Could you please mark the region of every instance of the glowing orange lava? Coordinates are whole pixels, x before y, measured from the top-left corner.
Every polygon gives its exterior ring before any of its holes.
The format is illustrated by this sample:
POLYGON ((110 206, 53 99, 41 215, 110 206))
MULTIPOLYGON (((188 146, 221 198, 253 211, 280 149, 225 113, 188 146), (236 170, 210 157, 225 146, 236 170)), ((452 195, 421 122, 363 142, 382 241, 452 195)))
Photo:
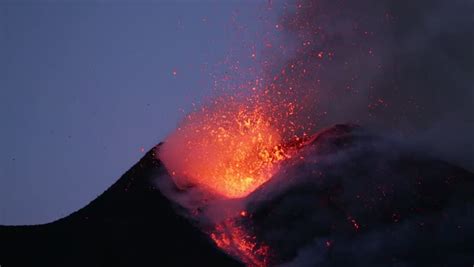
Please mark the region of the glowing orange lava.
POLYGON ((205 107, 189 115, 175 133, 168 137, 160 153, 163 162, 172 175, 175 183, 182 188, 197 185, 228 198, 239 198, 247 195, 269 179, 274 172, 278 162, 287 158, 281 146, 282 138, 278 130, 272 126, 272 119, 266 115, 262 106, 240 104, 226 99, 226 101, 215 101, 211 107, 205 107))
POLYGON ((249 235, 246 229, 237 225, 233 219, 229 219, 218 225, 217 224, 214 230, 210 235, 216 245, 225 251, 229 254, 239 258, 248 266, 261 267, 267 266, 268 255, 270 248, 266 245, 258 243, 255 236, 249 235))

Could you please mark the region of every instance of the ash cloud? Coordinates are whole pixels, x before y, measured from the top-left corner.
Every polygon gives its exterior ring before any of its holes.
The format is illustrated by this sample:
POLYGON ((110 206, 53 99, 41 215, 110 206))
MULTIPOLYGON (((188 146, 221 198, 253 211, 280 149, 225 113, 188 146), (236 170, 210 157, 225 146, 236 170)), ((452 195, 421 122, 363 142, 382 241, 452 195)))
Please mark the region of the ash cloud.
POLYGON ((279 23, 281 37, 277 43, 265 51, 267 74, 278 91, 284 91, 304 106, 300 121, 317 121, 316 129, 340 122, 349 121, 380 129, 386 129, 404 137, 410 137, 414 142, 467 168, 474 170, 474 148, 472 140, 474 133, 474 89, 474 2, 467 0, 456 0, 452 1, 434 0, 405 1, 387 0, 380 1, 370 0, 351 1, 347 0, 305 0, 285 2, 279 23))
POLYGON ((466 0, 445 1, 439 0, 402 1, 388 0, 333 1, 327 0, 288 1, 280 19, 281 38, 280 43, 266 50, 268 78, 279 91, 284 91, 305 107, 298 121, 316 121, 315 130, 336 123, 351 121, 378 131, 387 138, 377 140, 359 135, 359 145, 330 154, 320 155, 315 151, 305 155, 305 160, 287 168, 252 196, 248 208, 253 215, 256 235, 276 249, 275 263, 286 266, 472 266, 474 245, 473 175, 439 160, 443 159, 474 171, 474 108, 474 2, 466 0))

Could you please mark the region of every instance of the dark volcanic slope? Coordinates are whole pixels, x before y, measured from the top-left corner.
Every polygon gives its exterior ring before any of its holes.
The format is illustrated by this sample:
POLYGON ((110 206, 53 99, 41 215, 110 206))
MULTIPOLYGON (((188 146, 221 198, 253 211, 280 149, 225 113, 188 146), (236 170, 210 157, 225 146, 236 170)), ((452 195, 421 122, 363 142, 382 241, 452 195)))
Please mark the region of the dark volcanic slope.
POLYGON ((413 267, 424 266, 472 266, 474 262, 474 174, 440 159, 442 155, 428 155, 414 146, 371 133, 365 129, 349 125, 336 125, 319 133, 307 147, 301 150, 299 156, 271 180, 251 194, 247 209, 250 215, 241 219, 245 221, 251 216, 254 233, 258 239, 271 247, 273 252, 272 265, 287 263, 285 267, 319 266, 351 266, 370 267, 393 266, 413 267))
MULTIPOLYGON (((363 267, 396 266, 471 266, 474 262, 474 174, 419 151, 412 145, 378 136, 354 125, 337 125, 320 132, 298 151, 298 155, 287 161, 278 174, 246 198, 246 209, 250 215, 239 219, 239 223, 251 230, 257 239, 270 247, 269 267, 284 263, 286 267, 328 266, 359 266, 363 267)), ((206 236, 179 214, 171 203, 151 182, 167 172, 151 150, 103 194, 84 208, 53 223, 35 226, 0 226, 0 267, 22 266, 240 266, 240 264, 216 249, 206 236)))
POLYGON ((170 203, 151 183, 152 178, 164 171, 160 163, 156 160, 152 150, 148 153, 103 194, 82 209, 64 218, 49 224, 33 226, 0 226, 0 263, 1 267, 20 266, 79 266, 83 267, 96 266, 239 266, 241 265, 216 249, 202 233, 185 219, 176 214, 170 203))

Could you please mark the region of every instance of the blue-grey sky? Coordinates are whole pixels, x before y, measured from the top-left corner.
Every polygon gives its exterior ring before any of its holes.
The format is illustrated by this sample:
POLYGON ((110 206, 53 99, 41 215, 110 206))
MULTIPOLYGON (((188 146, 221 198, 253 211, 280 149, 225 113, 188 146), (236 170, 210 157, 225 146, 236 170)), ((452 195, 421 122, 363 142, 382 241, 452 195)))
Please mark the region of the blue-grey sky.
POLYGON ((233 17, 249 26, 258 25, 258 7, 263 1, 196 1, 119 1, 0 1, 0 224, 32 224, 49 222, 79 209, 100 194, 143 155, 142 148, 146 151, 165 137, 176 125, 184 114, 179 112, 180 108, 189 109, 192 102, 210 94, 212 78, 208 75, 228 56, 231 48, 239 47, 242 36, 236 36, 233 17))

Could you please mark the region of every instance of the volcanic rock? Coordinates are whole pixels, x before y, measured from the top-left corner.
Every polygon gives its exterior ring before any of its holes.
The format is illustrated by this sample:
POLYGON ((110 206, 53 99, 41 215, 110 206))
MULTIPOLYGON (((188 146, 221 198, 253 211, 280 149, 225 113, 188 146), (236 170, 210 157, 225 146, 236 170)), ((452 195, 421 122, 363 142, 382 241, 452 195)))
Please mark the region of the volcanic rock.
POLYGON ((165 170, 157 160, 152 149, 113 185, 101 195, 82 209, 54 222, 42 225, 22 226, 0 226, 0 263, 1 267, 22 266, 79 266, 83 267, 102 266, 241 266, 241 264, 216 249, 207 236, 202 233, 187 220, 176 214, 171 204, 153 185, 153 180, 160 176, 165 170))
POLYGON ((271 248, 270 265, 283 264, 287 266, 471 266, 474 262, 474 175, 460 167, 453 165, 427 153, 402 141, 377 135, 354 125, 336 125, 320 132, 287 163, 278 174, 248 197, 247 208, 250 215, 242 219, 241 223, 251 229, 257 240, 271 248))

